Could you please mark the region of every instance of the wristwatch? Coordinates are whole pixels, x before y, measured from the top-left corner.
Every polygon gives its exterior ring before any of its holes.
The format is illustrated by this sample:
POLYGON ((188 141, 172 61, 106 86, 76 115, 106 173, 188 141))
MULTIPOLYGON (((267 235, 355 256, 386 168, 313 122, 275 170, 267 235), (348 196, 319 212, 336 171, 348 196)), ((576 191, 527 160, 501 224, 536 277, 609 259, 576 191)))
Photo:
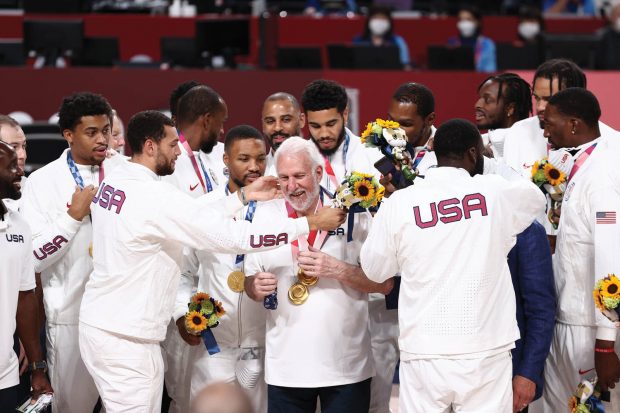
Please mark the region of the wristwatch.
POLYGON ((42 361, 31 362, 29 366, 32 373, 33 372, 36 370, 43 370, 44 373, 46 373, 48 369, 48 368, 47 364, 45 360, 40 360, 42 361))

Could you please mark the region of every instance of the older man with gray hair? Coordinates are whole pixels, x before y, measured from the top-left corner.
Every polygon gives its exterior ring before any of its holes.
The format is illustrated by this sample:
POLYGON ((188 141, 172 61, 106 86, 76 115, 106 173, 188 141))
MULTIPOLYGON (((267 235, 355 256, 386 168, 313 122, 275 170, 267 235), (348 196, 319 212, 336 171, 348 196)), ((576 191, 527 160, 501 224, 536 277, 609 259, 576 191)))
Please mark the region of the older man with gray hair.
MULTIPOLYGON (((389 292, 391 281, 380 284, 369 281, 359 266, 359 251, 369 229, 371 218, 368 212, 355 215, 351 242, 347 242, 347 226, 343 225, 334 231, 315 231, 276 251, 248 255, 246 265, 247 273, 255 275, 246 278, 245 290, 250 298, 261 301, 268 296, 271 300, 265 302, 267 314, 265 380, 268 385, 268 408, 270 413, 315 412, 318 398, 324 413, 345 411, 358 412, 368 411, 370 394, 370 381, 374 373, 368 329, 368 292, 389 292), (272 294, 276 294, 277 305, 267 305, 274 301, 272 294)), ((313 214, 317 209, 332 204, 331 195, 320 186, 323 173, 323 159, 314 143, 299 137, 290 137, 281 145, 275 155, 276 172, 284 198, 264 203, 256 212, 253 222, 270 222, 277 216, 299 217, 313 214)))

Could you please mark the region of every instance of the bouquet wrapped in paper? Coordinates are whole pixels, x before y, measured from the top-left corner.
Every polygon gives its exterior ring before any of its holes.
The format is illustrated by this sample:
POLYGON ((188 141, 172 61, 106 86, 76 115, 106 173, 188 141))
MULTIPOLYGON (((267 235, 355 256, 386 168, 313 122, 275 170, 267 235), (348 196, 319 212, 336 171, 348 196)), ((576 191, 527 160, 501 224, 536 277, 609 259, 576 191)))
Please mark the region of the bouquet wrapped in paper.
POLYGON ((361 141, 368 147, 378 148, 383 154, 394 162, 400 164, 400 168, 403 175, 408 181, 413 181, 417 174, 411 167, 412 160, 411 155, 407 149, 407 137, 404 130, 400 128, 400 126, 398 122, 388 120, 376 119, 376 121, 368 124, 361 136, 361 141))
POLYGON ((610 274, 603 279, 598 280, 593 291, 593 297, 595 305, 607 318, 616 324, 616 327, 620 327, 620 309, 618 308, 620 304, 620 280, 614 274, 610 274))
POLYGON ((585 379, 581 381, 573 395, 570 397, 568 405, 570 413, 603 413, 605 412, 601 397, 602 393, 596 379, 592 380, 585 379))
POLYGON ((347 175, 341 184, 337 189, 333 201, 333 205, 339 208, 345 208, 349 209, 356 204, 365 209, 371 208, 377 206, 382 199, 384 194, 384 188, 373 175, 353 171, 353 172, 347 175))
POLYGON ((225 313, 222 303, 216 300, 207 293, 198 292, 192 296, 191 300, 188 304, 188 310, 185 316, 185 326, 188 333, 201 336, 209 354, 214 354, 220 351, 214 336, 211 330, 219 325, 219 320, 225 313))
MULTIPOLYGON (((532 182, 538 186, 544 193, 549 195, 552 201, 552 209, 560 207, 567 185, 569 176, 574 162, 572 156, 567 152, 563 150, 556 151, 551 151, 547 157, 535 162, 531 171, 532 182)), ((557 225, 549 218, 553 224, 557 229, 557 225)), ((551 215, 551 209, 548 214, 551 215)))

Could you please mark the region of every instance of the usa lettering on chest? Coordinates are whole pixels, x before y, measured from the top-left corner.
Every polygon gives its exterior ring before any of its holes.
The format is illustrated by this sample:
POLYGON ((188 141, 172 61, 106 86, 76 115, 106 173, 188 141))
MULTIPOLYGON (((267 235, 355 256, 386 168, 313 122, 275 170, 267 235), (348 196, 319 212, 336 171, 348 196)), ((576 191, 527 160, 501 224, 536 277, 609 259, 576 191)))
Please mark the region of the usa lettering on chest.
POLYGON ((118 190, 111 186, 104 183, 100 186, 98 193, 93 199, 93 203, 105 209, 110 210, 114 207, 116 214, 120 214, 121 211, 126 198, 124 191, 118 190))
POLYGON ((5 236, 8 242, 19 243, 24 243, 24 239, 23 235, 19 234, 5 234, 5 236))
POLYGON ((431 218, 427 221, 422 220, 419 206, 414 206, 413 211, 416 224, 418 227, 424 229, 433 227, 437 225, 438 221, 447 224, 465 219, 470 219, 473 211, 480 211, 481 216, 488 216, 486 200, 484 196, 479 193, 465 195, 462 200, 456 198, 452 198, 429 204, 431 218))
POLYGON ((250 236, 250 245, 252 248, 256 248, 276 246, 282 244, 288 244, 288 233, 281 233, 273 236, 273 234, 259 235, 257 238, 253 235, 250 236))

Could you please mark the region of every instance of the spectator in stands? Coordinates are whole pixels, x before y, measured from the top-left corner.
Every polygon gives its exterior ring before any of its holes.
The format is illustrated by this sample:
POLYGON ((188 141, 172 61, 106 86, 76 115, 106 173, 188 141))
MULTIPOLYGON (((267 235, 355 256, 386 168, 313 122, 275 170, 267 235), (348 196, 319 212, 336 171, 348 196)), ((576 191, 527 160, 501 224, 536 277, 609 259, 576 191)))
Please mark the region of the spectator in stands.
POLYGON ((311 15, 320 15, 333 13, 340 14, 355 13, 357 10, 357 5, 356 0, 307 0, 304 9, 304 14, 311 15))
POLYGON ((459 32, 459 36, 450 38, 448 44, 455 47, 466 46, 474 49, 475 65, 476 70, 480 72, 494 72, 497 70, 496 53, 496 47, 494 41, 482 35, 482 16, 477 8, 469 6, 461 6, 458 12, 458 18, 457 27, 459 32))
POLYGON ((574 14, 590 16, 595 16, 595 0, 543 0, 543 12, 551 14, 574 14))
POLYGON ((620 69, 620 3, 617 3, 611 10, 609 16, 609 25, 600 31, 601 38, 596 57, 596 67, 599 69, 620 69))
POLYGON ((365 25, 363 34, 356 36, 353 40, 353 44, 358 45, 366 45, 379 47, 390 46, 396 46, 399 48, 400 60, 404 68, 411 69, 408 45, 402 37, 394 34, 393 20, 389 8, 377 7, 370 10, 365 25))
POLYGON ((535 45, 540 47, 545 27, 543 16, 539 8, 532 6, 525 6, 519 10, 519 21, 517 30, 518 38, 518 45, 535 45))

